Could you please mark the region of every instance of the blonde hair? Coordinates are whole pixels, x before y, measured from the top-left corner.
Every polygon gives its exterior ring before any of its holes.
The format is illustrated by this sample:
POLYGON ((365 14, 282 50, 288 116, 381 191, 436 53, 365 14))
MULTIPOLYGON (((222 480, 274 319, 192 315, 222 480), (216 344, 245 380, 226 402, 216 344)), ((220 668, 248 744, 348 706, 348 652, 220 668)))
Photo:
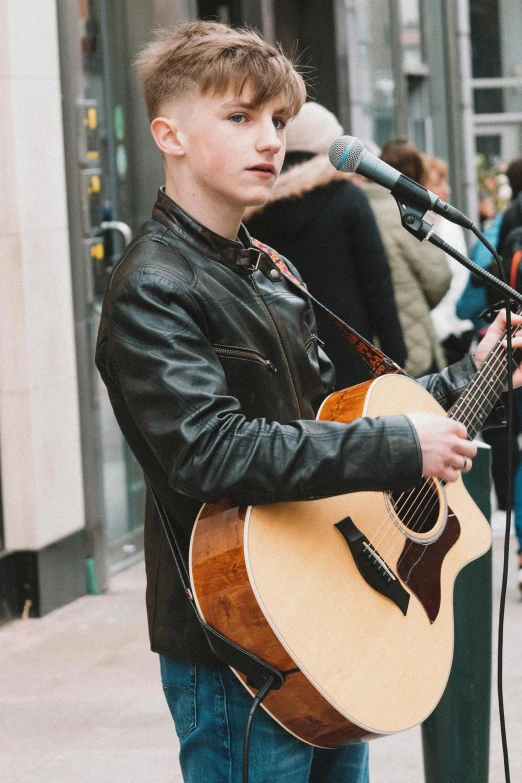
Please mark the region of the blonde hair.
POLYGON ((134 61, 144 94, 148 115, 151 121, 156 117, 164 102, 194 89, 199 90, 200 94, 223 94, 231 87, 239 96, 247 84, 252 90, 251 104, 255 107, 261 105, 282 94, 285 100, 285 109, 291 118, 298 113, 306 98, 306 89, 304 81, 296 66, 279 48, 268 44, 256 31, 245 28, 233 28, 221 23, 204 21, 192 21, 170 28, 157 31, 154 39, 145 46, 134 61))
POLYGON ((424 158, 424 162, 427 174, 431 171, 435 172, 439 177, 441 179, 448 179, 448 164, 443 159, 426 155, 424 158))

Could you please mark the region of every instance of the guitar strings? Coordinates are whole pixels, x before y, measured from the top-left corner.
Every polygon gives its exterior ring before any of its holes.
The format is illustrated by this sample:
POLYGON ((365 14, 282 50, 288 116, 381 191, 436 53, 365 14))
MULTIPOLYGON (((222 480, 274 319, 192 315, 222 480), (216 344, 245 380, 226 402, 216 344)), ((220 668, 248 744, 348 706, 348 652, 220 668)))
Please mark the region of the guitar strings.
MULTIPOLYGON (((484 401, 489 401, 491 409, 502 392, 504 381, 499 372, 499 367, 502 371, 502 375, 507 375, 507 368, 505 368, 505 352, 502 345, 506 332, 502 336, 486 358, 481 368, 482 372, 476 375, 465 394, 461 396, 448 415, 452 418, 457 418, 468 426, 473 417, 478 418, 480 423, 480 417, 474 416, 478 407, 475 403, 480 402, 480 409, 484 410, 484 401), (489 388, 489 393, 483 390, 485 381, 489 388)), ((437 496, 434 503, 426 506, 424 518, 420 518, 417 530, 422 527, 437 504, 437 496)), ((517 325, 512 331, 513 336, 520 332, 521 326, 517 325)), ((404 553, 406 553, 413 542, 410 541, 404 553)), ((421 502, 424 502, 425 492, 421 502)), ((412 529, 416 533, 415 525, 412 529)))
MULTIPOLYGON (((490 410, 499 398, 503 388, 503 379, 499 375, 499 368, 504 370, 505 360, 505 353, 502 344, 507 332, 503 333, 484 361, 480 371, 475 375, 467 390, 457 401, 448 414, 453 419, 458 419, 467 426, 476 414, 477 409, 484 410, 484 401, 491 402, 490 410), (489 390, 484 390, 484 382, 488 385, 489 390)), ((396 512, 400 519, 399 504, 402 500, 403 508, 410 504, 407 512, 413 520, 420 507, 431 494, 433 498, 424 510, 424 516, 420 516, 416 524, 408 529, 412 532, 418 532, 427 521, 439 502, 439 496, 433 482, 425 479, 424 485, 415 498, 410 501, 412 495, 417 489, 410 490, 407 497, 403 499, 406 492, 401 493, 397 498, 392 500, 396 512), (416 507, 411 505, 417 500, 416 507)), ((381 548, 380 555, 384 559, 397 535, 404 537, 404 533, 398 529, 393 519, 392 514, 389 510, 376 532, 377 537, 387 520, 392 520, 391 538, 385 548, 380 546, 386 537, 386 530, 381 538, 371 545, 376 549, 381 548)), ((415 543, 423 544, 422 540, 413 541, 409 539, 402 556, 406 555, 411 546, 415 543)), ((513 337, 522 329, 522 325, 518 325, 512 329, 513 337)), ((423 553, 421 549, 419 560, 423 553)))
MULTIPOLYGON (((493 348, 481 367, 482 372, 476 375, 465 394, 461 396, 448 414, 451 418, 458 419, 467 426, 472 419, 478 407, 475 403, 480 402, 480 409, 484 411, 484 401, 491 401, 491 409, 502 392, 503 382, 498 373, 499 368, 504 369, 505 361, 505 353, 501 344, 505 337, 505 333, 493 348), (489 394, 483 390, 485 381, 489 388, 489 394), (464 413, 463 418, 459 417, 464 413)), ((412 532, 418 532, 423 526, 437 505, 438 498, 435 493, 433 502, 427 505, 423 516, 419 518, 418 525, 411 528, 412 532)), ((410 513, 414 514, 417 510, 420 504, 425 502, 426 497, 432 491, 429 486, 429 482, 425 481, 424 493, 419 493, 420 503, 417 504, 417 508, 410 513)), ((414 542, 410 540, 403 554, 405 554, 414 542)), ((513 334, 520 330, 520 326, 513 329, 513 334)))
MULTIPOLYGON (((494 399, 491 406, 492 408, 502 391, 503 381, 499 381, 498 368, 505 364, 505 353, 501 344, 505 336, 505 332, 486 358, 481 368, 482 372, 476 375, 470 384, 466 393, 459 398, 448 415, 455 418, 464 411, 459 410, 463 405, 466 412, 463 422, 469 423, 474 412, 473 403, 478 402, 476 392, 487 401, 489 395, 485 393, 479 384, 486 381, 493 392, 494 399), (490 375, 498 374, 493 383, 487 376, 488 371, 490 375), (496 386, 500 387, 497 392, 496 386)), ((413 516, 420 505, 428 495, 434 491, 429 481, 425 480, 424 485, 414 500, 418 500, 417 507, 409 512, 413 516)), ((387 520, 392 519, 393 525, 390 544, 393 542, 393 538, 398 535, 404 538, 404 533, 397 528, 392 518, 392 514, 388 512, 377 531, 377 535, 387 520)), ((435 500, 426 511, 424 518, 419 520, 419 528, 427 518, 438 502, 438 496, 435 492, 435 500)), ((410 538, 403 553, 404 556, 414 542, 410 538)), ((512 332, 514 336, 520 330, 522 326, 516 326, 512 332)), ((404 492, 393 502, 398 503, 406 492, 404 492)), ((415 532, 419 529, 414 526, 409 529, 415 532)), ((415 488, 409 492, 409 497, 415 492, 415 488)), ((417 562, 422 557, 422 549, 417 562)), ((371 545, 377 549, 377 543, 371 545)), ((410 569, 415 568, 415 562, 410 569)), ((381 558, 384 552, 380 552, 381 558)))

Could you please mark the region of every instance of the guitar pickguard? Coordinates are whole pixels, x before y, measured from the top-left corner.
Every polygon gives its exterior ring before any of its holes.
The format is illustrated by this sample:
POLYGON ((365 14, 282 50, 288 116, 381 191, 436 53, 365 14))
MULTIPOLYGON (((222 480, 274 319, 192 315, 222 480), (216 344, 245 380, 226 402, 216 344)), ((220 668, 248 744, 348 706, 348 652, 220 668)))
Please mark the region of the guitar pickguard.
POLYGON ((397 572, 404 584, 408 586, 418 599, 426 612, 431 624, 437 617, 440 609, 441 595, 441 572, 442 564, 446 555, 460 537, 461 529, 459 520, 449 507, 446 525, 444 530, 437 540, 429 544, 422 544, 407 540, 397 563, 397 572))

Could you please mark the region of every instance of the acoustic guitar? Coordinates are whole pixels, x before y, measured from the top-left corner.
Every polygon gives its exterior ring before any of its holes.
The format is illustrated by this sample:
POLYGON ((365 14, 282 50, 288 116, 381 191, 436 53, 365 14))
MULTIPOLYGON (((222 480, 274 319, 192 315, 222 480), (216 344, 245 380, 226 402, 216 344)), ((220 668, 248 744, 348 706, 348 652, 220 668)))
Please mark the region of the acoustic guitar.
MULTIPOLYGON (((408 492, 359 492, 317 500, 244 507, 226 501, 202 506, 191 539, 190 565, 192 589, 201 614, 217 631, 288 675, 282 689, 270 693, 261 706, 288 731, 311 745, 330 748, 403 731, 427 719, 444 692, 452 662, 454 629, 453 588, 457 573, 468 563, 487 551, 491 543, 490 526, 459 479, 453 484, 430 478, 408 492)), ((507 373, 505 353, 499 341, 448 414, 419 383, 406 376, 386 375, 326 397, 317 419, 348 423, 360 416, 375 417, 420 411, 446 416, 465 423, 470 439, 476 435, 502 390, 507 373)))

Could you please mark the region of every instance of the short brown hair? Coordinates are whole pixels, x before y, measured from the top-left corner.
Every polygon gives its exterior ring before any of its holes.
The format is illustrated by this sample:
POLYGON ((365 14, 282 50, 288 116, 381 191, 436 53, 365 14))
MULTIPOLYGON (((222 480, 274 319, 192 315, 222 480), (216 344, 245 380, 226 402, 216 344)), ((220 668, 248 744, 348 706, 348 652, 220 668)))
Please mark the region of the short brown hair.
POLYGON ((156 31, 154 40, 145 46, 134 61, 141 83, 150 120, 154 119, 165 101, 195 88, 203 95, 208 93, 221 94, 231 87, 240 94, 245 86, 250 85, 253 91, 252 106, 258 106, 284 93, 288 115, 292 117, 298 113, 306 98, 306 89, 304 81, 296 66, 279 48, 268 44, 256 31, 245 28, 233 28, 221 23, 200 20, 184 23, 175 27, 156 31))
POLYGON ((417 182, 422 183, 425 176, 424 166, 421 154, 417 148, 410 143, 407 136, 402 135, 392 139, 385 143, 382 149, 380 157, 382 160, 398 170, 404 175, 417 182))

